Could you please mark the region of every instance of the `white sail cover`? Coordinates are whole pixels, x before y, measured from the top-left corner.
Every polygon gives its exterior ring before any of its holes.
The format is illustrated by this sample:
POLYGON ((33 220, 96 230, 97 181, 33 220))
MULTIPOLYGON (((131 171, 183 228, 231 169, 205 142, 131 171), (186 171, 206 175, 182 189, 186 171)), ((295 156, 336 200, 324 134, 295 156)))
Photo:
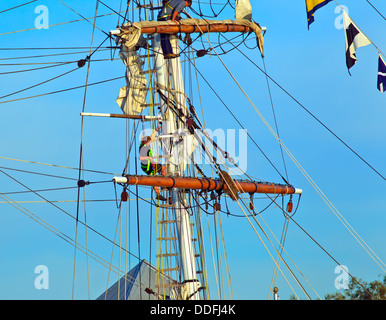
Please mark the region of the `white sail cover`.
POLYGON ((252 8, 249 0, 236 0, 235 9, 235 18, 238 19, 245 19, 251 21, 252 19, 252 8))

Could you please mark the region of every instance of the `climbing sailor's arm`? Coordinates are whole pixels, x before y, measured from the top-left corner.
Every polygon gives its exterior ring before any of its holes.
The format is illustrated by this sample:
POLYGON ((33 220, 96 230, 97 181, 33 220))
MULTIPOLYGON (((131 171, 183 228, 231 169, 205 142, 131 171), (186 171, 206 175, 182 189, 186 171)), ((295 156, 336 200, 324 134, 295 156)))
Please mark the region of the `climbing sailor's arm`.
POLYGON ((178 21, 174 19, 178 18, 177 17, 179 13, 177 10, 175 10, 172 15, 172 17, 171 21, 177 24, 178 24, 178 21))
POLYGON ((157 133, 161 127, 159 123, 157 127, 158 128, 156 128, 150 137, 151 137, 151 141, 154 140, 155 137, 157 133))

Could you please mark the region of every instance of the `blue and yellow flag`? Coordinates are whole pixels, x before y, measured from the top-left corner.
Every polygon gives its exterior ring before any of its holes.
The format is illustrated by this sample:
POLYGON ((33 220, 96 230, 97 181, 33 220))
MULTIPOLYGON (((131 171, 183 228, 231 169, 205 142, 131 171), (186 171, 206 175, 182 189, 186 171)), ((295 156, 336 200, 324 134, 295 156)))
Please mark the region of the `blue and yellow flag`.
POLYGON ((306 0, 306 5, 308 24, 308 29, 310 25, 310 24, 314 22, 314 14, 316 11, 317 10, 332 1, 333 0, 306 0))

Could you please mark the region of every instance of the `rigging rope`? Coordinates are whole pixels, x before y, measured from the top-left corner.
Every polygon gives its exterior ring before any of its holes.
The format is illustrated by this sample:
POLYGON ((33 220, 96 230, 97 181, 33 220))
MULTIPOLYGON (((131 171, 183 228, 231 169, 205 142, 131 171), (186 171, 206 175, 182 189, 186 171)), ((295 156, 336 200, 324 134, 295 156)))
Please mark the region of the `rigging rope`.
MULTIPOLYGON (((87 90, 87 85, 85 86, 86 88, 87 90)), ((138 196, 138 193, 137 194, 138 196)), ((138 198, 137 199, 138 201, 138 198)), ((114 240, 114 242, 115 242, 115 241, 114 240)), ((127 251, 126 250, 126 252, 127 252, 127 251)))
MULTIPOLYGON (((22 162, 32 164, 36 164, 45 166, 49 166, 59 168, 70 169, 75 170, 79 170, 79 168, 72 167, 45 163, 27 160, 24 160, 6 157, 0 156, 0 159, 9 160, 20 162, 22 162)), ((104 174, 111 176, 112 175, 117 175, 119 174, 115 173, 101 171, 85 169, 83 170, 91 173, 95 173, 104 174)))
POLYGON ((33 71, 45 69, 50 68, 61 66, 65 65, 73 62, 64 62, 66 63, 61 63, 47 66, 35 68, 22 70, 12 71, 4 72, 0 73, 0 75, 7 75, 17 73, 33 71))
MULTIPOLYGON (((220 273, 221 270, 219 270, 219 274, 221 274, 221 271, 220 273)), ((216 243, 217 245, 217 240, 216 243)), ((214 162, 213 164, 215 164, 214 162)), ((220 276, 220 278, 221 278, 221 277, 220 276)), ((221 295, 220 294, 220 296, 221 296, 221 295)))
MULTIPOLYGON (((2 198, 6 203, 10 204, 27 216, 47 229, 68 243, 74 246, 77 245, 79 250, 92 258, 103 266, 109 269, 109 263, 95 253, 89 250, 86 250, 84 246, 79 243, 75 243, 74 239, 57 229, 41 218, 34 214, 30 211, 19 204, 16 207, 16 201, 14 201, 8 197, 4 197, 0 193, 0 198, 2 198)), ((117 268, 114 266, 112 266, 113 272, 119 274, 117 268)), ((133 282, 134 285, 138 285, 136 284, 133 282)))
MULTIPOLYGON (((113 242, 114 244, 112 248, 111 257, 110 259, 109 270, 107 278, 105 296, 105 300, 107 300, 107 296, 109 283, 110 274, 112 265, 113 265, 113 261, 114 251, 116 243, 116 239, 118 231, 118 226, 120 225, 121 219, 121 215, 122 211, 121 204, 118 209, 118 213, 117 218, 113 242)), ((121 244, 119 244, 119 253, 121 250, 121 244)), ((120 260, 118 269, 120 270, 120 260)), ((120 281, 118 281, 118 287, 119 287, 120 281)), ((118 295, 118 301, 119 299, 119 294, 118 295)), ((118 291, 119 293, 119 289, 118 288, 118 291)), ((123 201, 119 202, 122 203, 122 202, 123 201)), ((117 273, 120 274, 120 273, 121 272, 117 273)), ((120 258, 120 253, 119 256, 120 258)))
POLYGON ((381 268, 384 271, 383 267, 374 259, 377 258, 381 261, 383 265, 385 265, 356 232, 348 223, 330 201, 324 194, 300 164, 295 158, 289 150, 275 133, 268 123, 265 119, 260 112, 245 93, 240 86, 238 87, 243 91, 254 110, 255 110, 263 122, 267 127, 271 133, 275 138, 283 147, 285 151, 290 157, 291 159, 299 169, 309 182, 311 185, 317 192, 338 218, 347 229, 368 253, 373 259, 381 268), (375 257, 370 254, 369 249, 375 256, 375 257), (364 247, 366 246, 369 250, 364 247))
MULTIPOLYGON (((85 108, 87 92, 88 82, 90 67, 90 61, 89 57, 93 54, 92 49, 94 39, 94 35, 96 24, 99 0, 96 0, 96 4, 94 20, 93 29, 91 39, 89 55, 86 59, 88 62, 87 73, 86 78, 84 95, 83 99, 83 103, 82 112, 84 112, 85 108)), ((79 159, 79 173, 78 178, 80 182, 81 178, 82 174, 84 179, 84 171, 82 170, 84 166, 83 161, 83 139, 84 119, 84 116, 81 117, 80 152, 79 159)), ((80 187, 78 187, 78 199, 76 215, 75 236, 75 240, 77 240, 78 232, 78 227, 79 207, 80 191, 80 187)), ((76 255, 77 248, 75 245, 74 251, 74 255, 73 278, 72 299, 74 299, 75 289, 75 277, 76 255)))
MULTIPOLYGON (((75 20, 49 25, 46 27, 51 27, 63 25, 71 23, 83 21, 87 21, 90 22, 88 20, 93 18, 95 17, 91 17, 89 18, 84 18, 76 20, 75 20)), ((3 33, 0 33, 0 36, 5 35, 23 32, 28 31, 37 30, 41 30, 38 28, 27 28, 29 29, 25 29, 19 30, 11 31, 3 33)), ((111 13, 109 14, 108 14, 97 16, 97 18, 113 15, 115 15, 115 13, 111 13)), ((98 28, 100 31, 106 34, 105 31, 102 30, 98 28)), ((90 23, 92 24, 91 21, 90 23)))
MULTIPOLYGON (((277 258, 276 259, 277 265, 279 265, 281 260, 280 257, 281 257, 285 242, 288 230, 289 220, 286 215, 284 222, 283 228, 280 241, 280 246, 278 252, 277 258)), ((270 299, 273 292, 273 288, 275 285, 278 272, 276 265, 275 266, 269 290, 268 300, 270 299)), ((284 207, 284 203, 282 201, 282 207, 284 207)), ((283 196, 283 200, 284 202, 284 198, 283 196)), ((284 212, 283 208, 282 211, 284 212)))
POLYGON ((381 16, 384 20, 386 20, 385 16, 368 0, 366 0, 369 5, 381 16))
POLYGON ((37 1, 38 0, 33 0, 31 1, 30 1, 26 3, 18 5, 14 7, 13 7, 0 11, 0 14, 14 9, 21 7, 26 5, 37 1))
POLYGON ((196 67, 195 69, 202 78, 224 106, 234 119, 246 133, 251 140, 274 169, 280 176, 283 180, 284 182, 288 183, 281 173, 280 172, 272 162, 253 138, 250 134, 241 123, 239 120, 225 103, 221 98, 219 95, 210 84, 203 75, 196 67))
POLYGON ((374 259, 377 258, 384 265, 385 265, 379 258, 359 236, 351 226, 347 222, 339 212, 317 186, 293 156, 273 130, 253 103, 239 84, 230 71, 226 66, 220 57, 218 58, 222 63, 237 85, 244 94, 247 99, 253 108, 258 114, 259 116, 275 138, 283 147, 292 160, 297 166, 310 183, 332 210, 334 213, 350 232, 366 251, 381 268, 383 270, 382 266, 374 259), (375 257, 370 254, 370 252, 363 246, 366 246, 375 256, 375 257), (347 223, 347 224, 343 223, 342 219, 347 223), (360 239, 363 243, 359 242, 360 239))
MULTIPOLYGON (((274 121, 276 129, 277 134, 280 139, 280 137, 275 111, 274 108, 273 100, 270 87, 269 84, 268 78, 266 75, 266 79, 269 96, 272 110, 273 114, 274 121)), ((281 154, 284 167, 286 175, 286 181, 289 181, 289 179, 286 165, 282 146, 280 145, 281 154)), ((266 69, 265 58, 266 57, 262 56, 262 59, 264 67, 265 74, 267 74, 266 69)))
MULTIPOLYGON (((241 201, 245 208, 249 211, 250 209, 245 203, 243 198, 241 196, 238 200, 237 198, 237 203, 240 208, 250 223, 253 229, 258 236, 264 247, 271 257, 275 264, 282 274, 284 278, 287 282, 296 296, 296 294, 293 290, 278 264, 276 262, 273 258, 270 252, 252 224, 251 223, 248 217, 248 216, 242 207, 239 201, 241 201)), ((279 255, 281 260, 283 261, 286 267, 300 287, 306 295, 310 298, 309 296, 299 281, 281 255, 279 255)), ((279 252, 273 245, 267 234, 263 229, 261 224, 257 221, 256 217, 252 213, 252 217, 268 240, 276 252, 279 253, 279 252)), ((270 229, 268 228, 273 235, 276 241, 280 244, 270 229)), ((267 227, 268 227, 263 218, 261 217, 260 217, 263 221, 267 227)), ((298 269, 294 262, 291 260, 293 262, 297 269, 298 269)), ((300 274, 304 277, 302 273, 300 274)))
MULTIPOLYGON (((67 55, 78 54, 83 53, 87 53, 90 51, 77 51, 75 52, 66 52, 50 54, 38 55, 30 56, 16 57, 0 58, 1 62, 3 60, 9 60, 28 59, 32 59, 46 57, 58 56, 67 55)), ((111 47, 108 48, 104 47, 104 49, 98 51, 105 51, 110 50, 111 47)), ((69 61, 72 62, 76 62, 74 61, 69 61)), ((60 49, 59 47, 58 49, 60 49)))
MULTIPOLYGON (((0 104, 6 103, 19 101, 29 99, 43 96, 60 93, 65 92, 72 90, 83 88, 85 88, 85 85, 80 85, 82 86, 78 86, 60 90, 55 91, 41 94, 27 97, 10 100, 4 101, 0 101, 0 104)), ((95 85, 97 85, 108 82, 118 80, 125 78, 125 76, 119 76, 121 77, 112 78, 105 80, 100 81, 88 84, 88 87, 95 85)))
MULTIPOLYGON (((51 201, 39 194, 40 190, 33 190, 22 183, 2 170, 0 170, 0 172, 19 184, 28 190, 28 192, 31 192, 56 208, 60 211, 67 215, 69 217, 73 219, 77 219, 69 213, 58 206, 56 205, 51 201)), ((96 234, 109 242, 114 244, 114 242, 95 229, 87 225, 83 222, 79 220, 79 223, 83 225, 96 234)), ((135 258, 139 258, 138 257, 125 249, 122 250, 126 250, 129 254, 135 258)), ((141 198, 141 200, 148 201, 145 199, 141 198)), ((0 193, 4 195, 6 194, 4 193, 0 193)))
POLYGON ((270 76, 267 74, 253 61, 242 52, 239 49, 238 51, 245 57, 263 73, 273 82, 294 101, 313 118, 326 129, 336 138, 342 143, 371 169, 384 180, 386 181, 386 177, 385 177, 378 171, 372 166, 362 157, 345 142, 330 129, 320 120, 313 114, 302 104, 293 96, 278 83, 270 76))
MULTIPOLYGON (((231 76, 237 84, 244 94, 251 104, 253 105, 252 101, 249 98, 240 86, 237 81, 230 72, 228 68, 227 68, 223 62, 219 56, 219 58, 224 66, 230 74, 231 76)), ((286 264, 284 260, 283 261, 287 267, 289 271, 290 271, 294 278, 302 289, 306 294, 309 297, 308 295, 297 279, 296 277, 289 268, 287 264, 286 264)), ((263 230, 260 224, 256 221, 263 232, 266 236, 266 234, 263 230)), ((279 265, 278 268, 280 269, 279 265)), ((248 217, 247 218, 249 221, 248 217)), ((262 240, 261 238, 260 240, 262 240)), ((259 237, 260 239, 260 236, 259 237)))
POLYGON ((64 73, 49 79, 34 85, 8 94, 0 97, 0 99, 2 99, 18 93, 23 92, 36 87, 54 80, 66 75, 74 71, 79 69, 79 67, 78 67, 64 73))

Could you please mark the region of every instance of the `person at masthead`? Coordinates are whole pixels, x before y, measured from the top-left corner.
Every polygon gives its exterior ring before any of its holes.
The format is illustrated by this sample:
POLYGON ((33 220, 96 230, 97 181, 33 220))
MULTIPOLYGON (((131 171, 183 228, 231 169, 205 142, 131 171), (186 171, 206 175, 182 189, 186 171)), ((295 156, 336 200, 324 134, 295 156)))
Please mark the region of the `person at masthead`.
MULTIPOLYGON (((160 21, 166 21, 170 20, 178 25, 178 20, 180 19, 179 14, 185 7, 190 7, 192 4, 192 0, 170 0, 168 1, 163 1, 163 6, 158 15, 157 20, 160 21)), ((161 34, 161 46, 163 51, 164 59, 170 59, 174 58, 179 57, 179 54, 174 53, 170 41, 170 34, 161 34)))

